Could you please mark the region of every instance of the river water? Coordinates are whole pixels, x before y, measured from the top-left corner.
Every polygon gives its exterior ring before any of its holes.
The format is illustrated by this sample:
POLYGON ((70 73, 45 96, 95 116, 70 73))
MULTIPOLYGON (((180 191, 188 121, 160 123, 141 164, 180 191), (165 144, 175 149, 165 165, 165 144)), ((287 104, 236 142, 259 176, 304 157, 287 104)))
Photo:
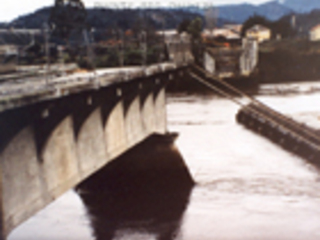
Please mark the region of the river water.
MULTIPOLYGON (((139 240, 155 239, 204 240, 208 239, 231 240, 287 240, 320 240, 320 172, 301 158, 285 151, 268 140, 246 129, 235 122, 235 115, 239 107, 226 99, 213 95, 168 95, 168 129, 181 133, 176 144, 196 184, 190 193, 181 198, 181 204, 177 203, 166 205, 165 200, 158 202, 152 198, 154 210, 146 210, 140 205, 119 205, 128 207, 132 211, 148 211, 147 215, 139 218, 130 218, 131 223, 121 228, 110 224, 110 216, 118 215, 128 219, 128 214, 111 213, 102 207, 101 214, 92 214, 74 191, 70 191, 13 231, 9 237, 10 240, 88 240, 92 239, 139 240), (159 211, 178 213, 171 215, 162 215, 159 211), (107 233, 109 227, 114 229, 112 234, 107 233), (107 212, 106 216, 100 216, 103 212, 107 212), (144 219, 157 219, 152 222, 144 219)), ((280 111, 316 128, 320 128, 320 94, 315 83, 310 84, 280 85, 263 85, 257 98, 280 111)), ((104 205, 112 205, 111 201, 106 201, 104 205)))

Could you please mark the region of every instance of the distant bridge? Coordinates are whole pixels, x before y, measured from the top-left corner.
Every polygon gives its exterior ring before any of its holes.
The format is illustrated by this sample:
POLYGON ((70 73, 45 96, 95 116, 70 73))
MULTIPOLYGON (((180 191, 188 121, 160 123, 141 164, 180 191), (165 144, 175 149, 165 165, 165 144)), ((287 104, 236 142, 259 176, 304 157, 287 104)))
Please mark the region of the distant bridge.
POLYGON ((95 72, 81 73, 49 79, 44 77, 32 78, 28 81, 3 82, 0 86, 0 151, 1 235, 0 239, 6 239, 10 231, 65 192, 79 183, 105 165, 137 144, 153 134, 166 134, 166 112, 165 87, 169 80, 182 76, 191 59, 191 54, 185 55, 186 51, 181 55, 172 56, 180 61, 158 64, 146 67, 137 67, 99 70, 95 72))

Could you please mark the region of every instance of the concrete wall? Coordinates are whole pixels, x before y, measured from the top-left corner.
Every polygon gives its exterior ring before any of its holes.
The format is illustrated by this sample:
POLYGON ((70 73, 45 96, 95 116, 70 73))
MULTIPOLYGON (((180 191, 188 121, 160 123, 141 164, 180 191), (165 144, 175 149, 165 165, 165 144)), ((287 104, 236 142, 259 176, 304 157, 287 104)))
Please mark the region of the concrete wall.
POLYGON ((0 114, 0 131, 5 134, 0 135, 0 154, 1 205, 2 235, 4 240, 12 229, 24 221, 65 192, 76 185, 99 169, 149 136, 154 133, 166 133, 165 86, 166 76, 134 80, 129 83, 121 83, 95 91, 90 91, 55 100, 44 102, 15 109, 0 114))
POLYGON ((204 65, 205 70, 211 73, 211 74, 215 74, 216 71, 215 60, 208 52, 205 52, 204 55, 204 63, 205 67, 204 65))
POLYGON ((259 49, 258 42, 254 39, 252 39, 244 38, 242 43, 243 53, 241 54, 240 61, 240 69, 241 75, 246 76, 250 75, 257 65, 258 63, 258 55, 259 49))

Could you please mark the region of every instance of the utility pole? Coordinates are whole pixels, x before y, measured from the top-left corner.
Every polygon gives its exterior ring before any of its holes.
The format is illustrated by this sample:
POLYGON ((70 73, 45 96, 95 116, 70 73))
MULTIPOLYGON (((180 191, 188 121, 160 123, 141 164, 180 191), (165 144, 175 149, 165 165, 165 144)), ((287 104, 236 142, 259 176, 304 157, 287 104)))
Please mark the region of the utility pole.
POLYGON ((46 64, 46 74, 45 72, 46 78, 46 83, 48 86, 49 81, 50 67, 50 50, 49 33, 49 27, 47 23, 44 23, 43 26, 44 33, 45 45, 46 64))
POLYGON ((89 63, 90 63, 91 67, 95 68, 94 67, 94 54, 92 48, 91 42, 89 37, 87 29, 84 29, 83 32, 83 36, 85 41, 87 54, 87 58, 89 63))
POLYGON ((120 42, 118 44, 118 49, 119 63, 120 67, 123 67, 124 65, 124 35, 122 30, 120 28, 118 32, 119 34, 119 40, 120 42))
POLYGON ((144 31, 141 31, 140 36, 140 45, 142 56, 142 65, 145 66, 146 66, 147 62, 147 36, 146 31, 142 30, 144 31))

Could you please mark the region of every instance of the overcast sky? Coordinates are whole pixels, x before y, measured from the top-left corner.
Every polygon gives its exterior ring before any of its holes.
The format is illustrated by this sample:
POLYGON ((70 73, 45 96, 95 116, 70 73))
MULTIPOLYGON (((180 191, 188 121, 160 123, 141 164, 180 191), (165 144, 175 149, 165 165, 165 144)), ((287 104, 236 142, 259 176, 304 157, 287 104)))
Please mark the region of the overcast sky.
MULTIPOLYGON (((47 6, 51 6, 54 4, 54 0, 2 0, 0 11, 0 21, 10 21, 19 16, 28 13, 32 12, 42 7, 47 6)), ((186 2, 185 0, 158 0, 160 1, 154 0, 82 0, 86 7, 92 7, 98 5, 96 4, 102 5, 106 5, 110 4, 114 5, 116 3, 123 2, 127 4, 138 3, 140 2, 144 5, 148 5, 148 3, 153 4, 157 2, 161 3, 165 2, 170 5, 179 5, 186 2)), ((267 0, 240 0, 242 1, 236 0, 211 0, 210 2, 214 5, 231 4, 245 2, 256 4, 258 4, 269 1, 267 0)), ((187 0, 187 2, 201 2, 199 1, 191 0, 187 0)), ((209 0, 202 0, 205 1, 209 0)))

